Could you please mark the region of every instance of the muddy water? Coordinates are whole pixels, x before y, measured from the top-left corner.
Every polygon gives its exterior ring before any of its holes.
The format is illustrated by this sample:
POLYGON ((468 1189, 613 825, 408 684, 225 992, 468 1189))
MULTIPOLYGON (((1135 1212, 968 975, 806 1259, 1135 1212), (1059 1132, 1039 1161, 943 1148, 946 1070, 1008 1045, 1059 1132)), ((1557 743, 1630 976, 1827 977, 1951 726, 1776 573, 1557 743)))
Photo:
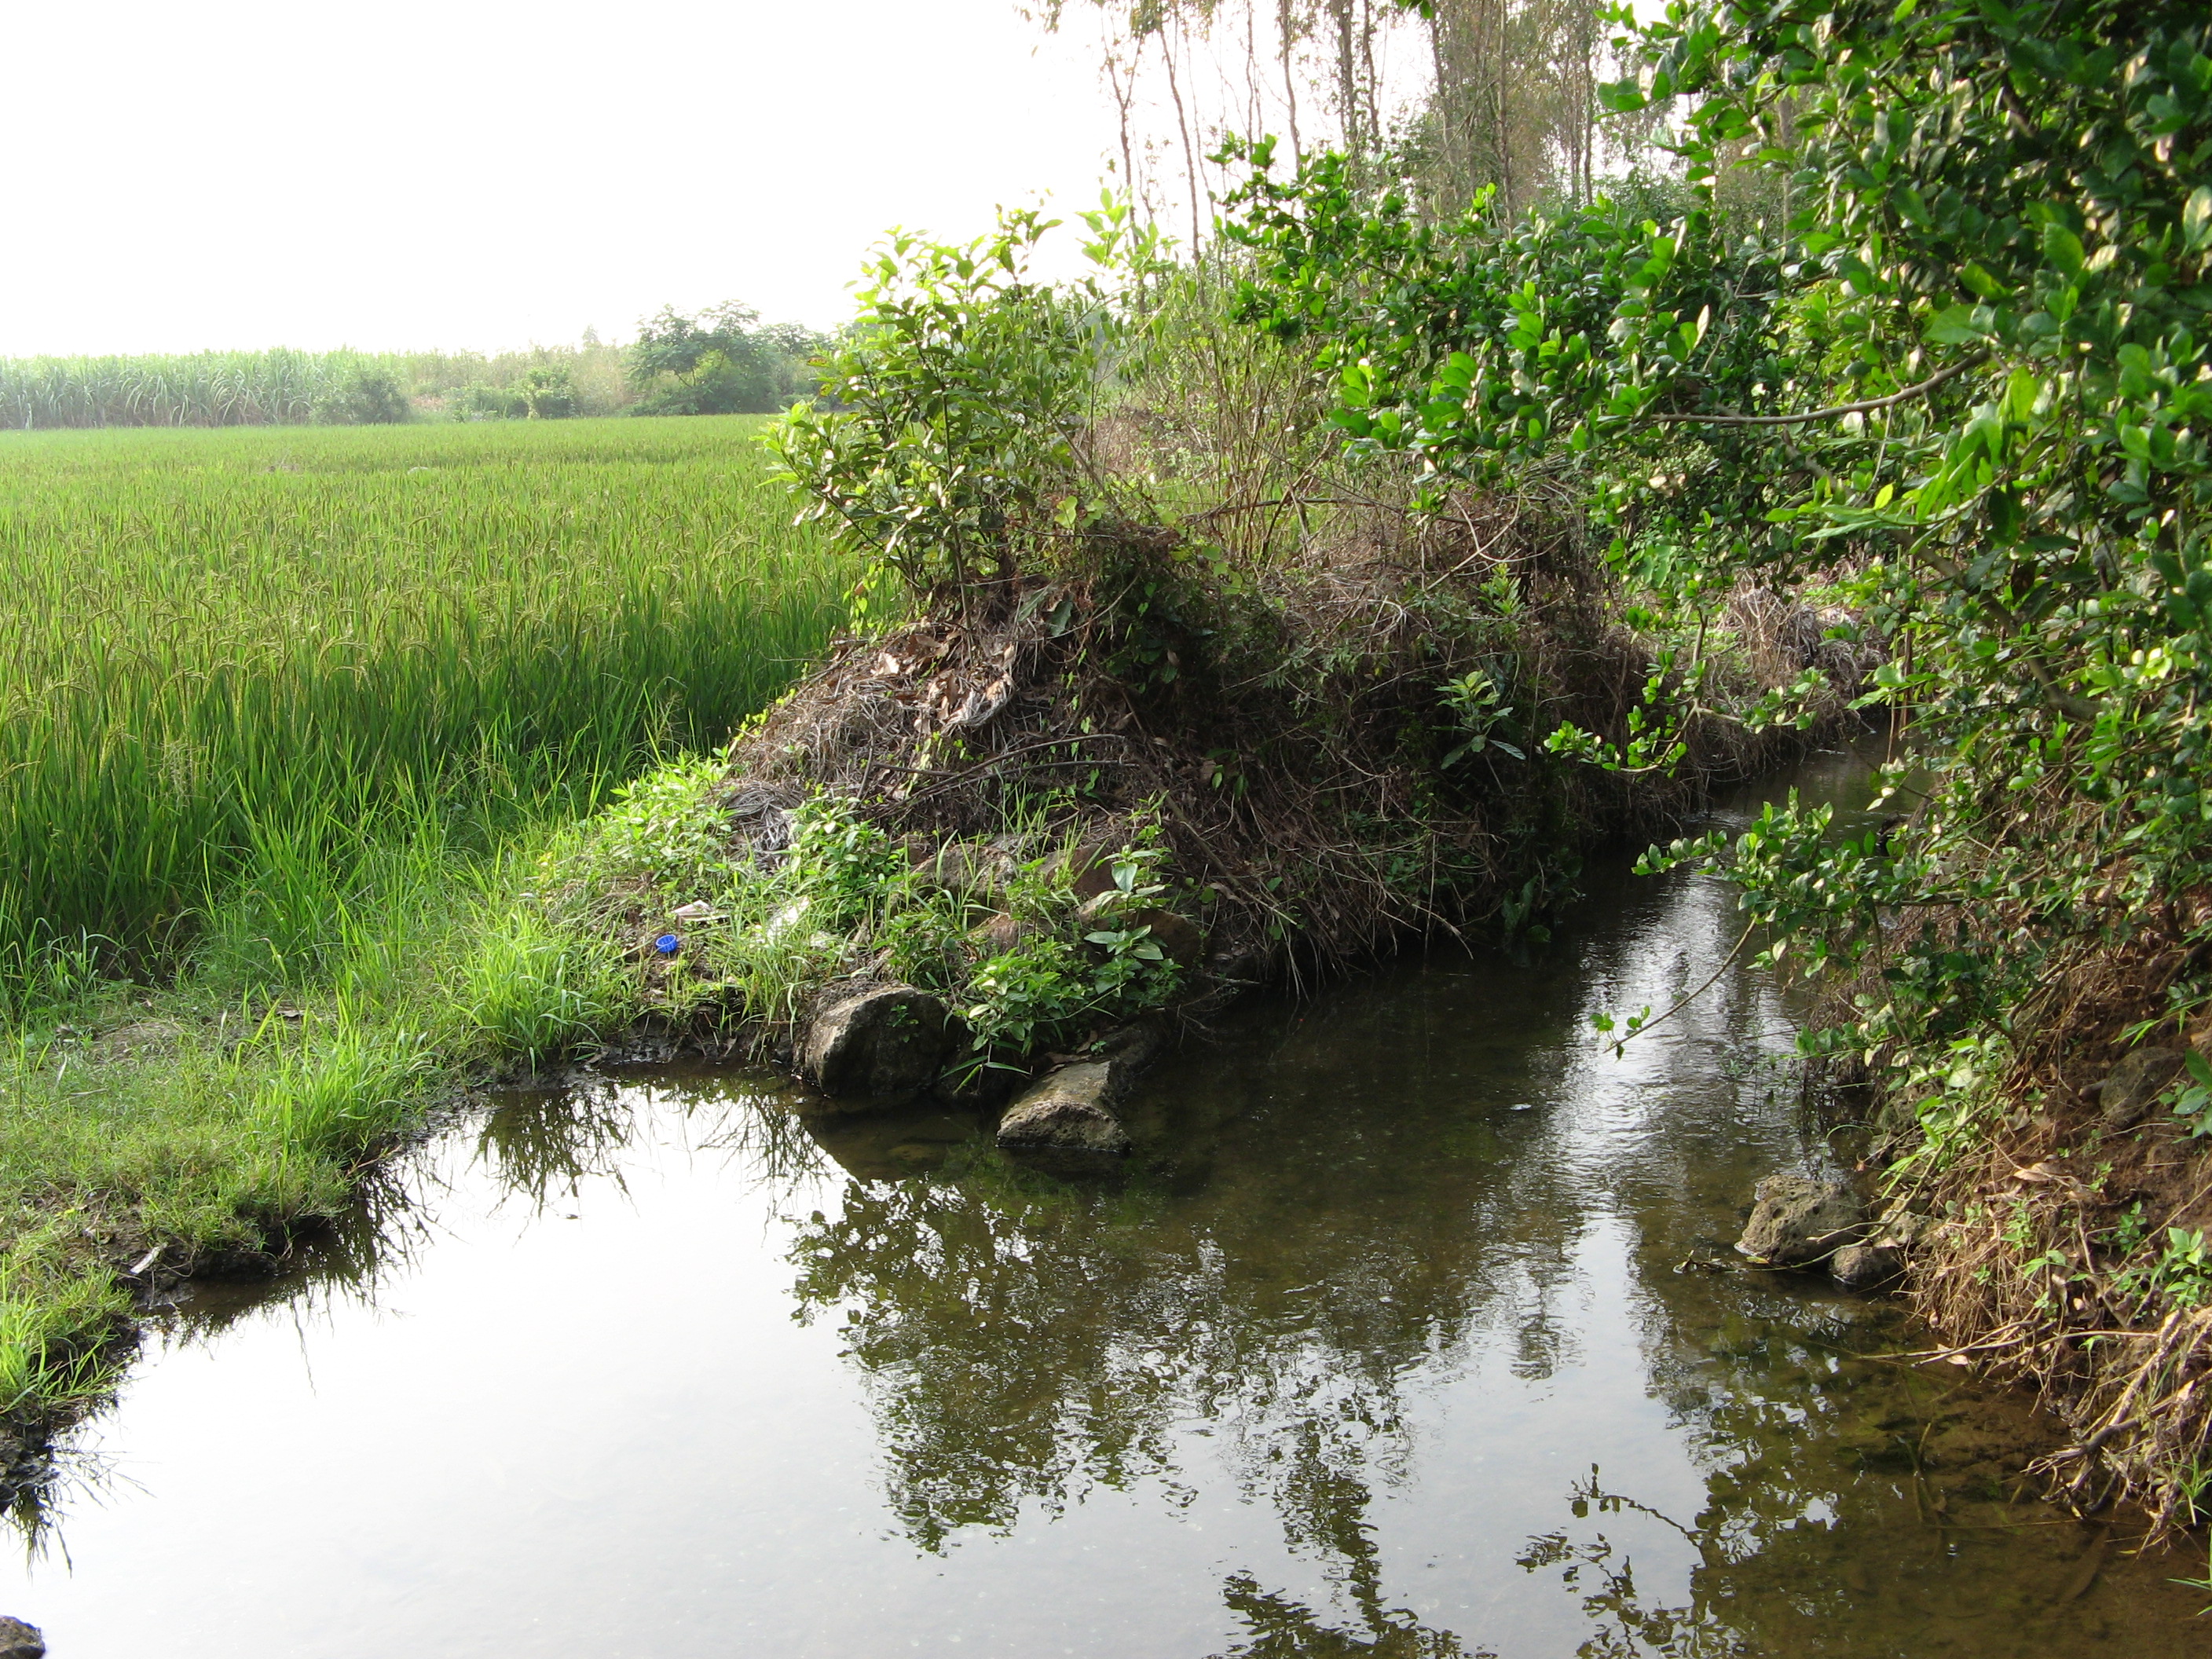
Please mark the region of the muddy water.
POLYGON ((2067 1525, 2010 1495, 2040 1431, 2016 1400, 1983 1393, 1955 1370, 1885 1358, 1916 1341, 1889 1306, 1792 1280, 1710 1271, 1758 1174, 1832 1162, 1786 1066, 1791 1009, 1744 968, 1618 1056, 1590 1030, 1591 1011, 1665 1006, 1711 975, 1737 939, 1729 895, 1707 884, 1595 877, 1579 920, 1540 953, 1407 962, 1304 1005, 1256 1007, 1158 1076, 1134 1111, 1145 1167, 1118 1186, 1068 1186, 1005 1168, 959 1119, 807 1120, 773 1079, 659 1076, 503 1104, 400 1168, 338 1236, 279 1285, 199 1291, 169 1320, 116 1406, 78 1438, 65 1486, 0 1578, 0 1607, 45 1626, 57 1659, 748 1655, 1419 1656, 2163 1656, 2205 1651, 2198 1560, 2131 1555, 2128 1534, 2067 1525))

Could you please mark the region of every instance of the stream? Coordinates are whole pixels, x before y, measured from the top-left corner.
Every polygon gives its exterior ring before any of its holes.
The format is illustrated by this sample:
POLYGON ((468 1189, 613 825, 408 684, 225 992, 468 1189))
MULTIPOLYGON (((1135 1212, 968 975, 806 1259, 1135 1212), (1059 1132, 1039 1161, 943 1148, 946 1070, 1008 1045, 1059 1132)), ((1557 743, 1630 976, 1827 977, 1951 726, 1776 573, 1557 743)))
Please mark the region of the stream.
MULTIPOLYGON (((2015 1493, 2054 1431, 2018 1395, 1891 1355, 1927 1345, 1893 1304, 1802 1278, 1718 1270, 1759 1176, 1843 1157, 1800 1096, 1791 999, 1729 953, 1741 931, 1730 890, 1699 878, 1635 880, 1612 860, 1546 947, 1406 958, 1307 1000, 1256 1000, 1156 1070, 1127 1113, 1141 1155, 1125 1181, 1066 1183, 1012 1168, 959 1116, 818 1117, 787 1082, 756 1073, 626 1073, 556 1094, 512 1093, 393 1164, 340 1226, 275 1281, 191 1286, 156 1324, 118 1399, 72 1437, 51 1498, 18 1507, 0 1608, 42 1626, 55 1659, 965 1655, 1552 1659, 1551 1656, 2182 1656, 2212 1643, 2201 1555, 2137 1555, 2126 1522, 2081 1526, 2015 1493), (1589 1016, 1668 1006, 1722 969, 1710 991, 1617 1054, 1589 1016)), ((1863 768, 1831 756, 1793 780, 1851 805, 1863 768)))

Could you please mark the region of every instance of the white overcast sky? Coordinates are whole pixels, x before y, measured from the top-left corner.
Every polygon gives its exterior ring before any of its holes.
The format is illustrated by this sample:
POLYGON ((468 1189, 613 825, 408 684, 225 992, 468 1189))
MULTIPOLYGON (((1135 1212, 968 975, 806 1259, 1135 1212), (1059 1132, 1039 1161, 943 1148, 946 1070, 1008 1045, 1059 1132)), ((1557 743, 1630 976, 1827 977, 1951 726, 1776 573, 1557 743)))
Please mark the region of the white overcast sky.
POLYGON ((894 222, 963 238, 988 228, 992 206, 1052 191, 1063 211, 1094 199, 1115 127, 1082 35, 1050 42, 1006 0, 386 0, 374 7, 292 0, 3 0, 0 11, 7 165, 0 173, 0 356, 241 348, 493 349, 574 340, 588 325, 615 338, 666 302, 688 309, 741 298, 773 319, 838 322, 865 248, 894 222))

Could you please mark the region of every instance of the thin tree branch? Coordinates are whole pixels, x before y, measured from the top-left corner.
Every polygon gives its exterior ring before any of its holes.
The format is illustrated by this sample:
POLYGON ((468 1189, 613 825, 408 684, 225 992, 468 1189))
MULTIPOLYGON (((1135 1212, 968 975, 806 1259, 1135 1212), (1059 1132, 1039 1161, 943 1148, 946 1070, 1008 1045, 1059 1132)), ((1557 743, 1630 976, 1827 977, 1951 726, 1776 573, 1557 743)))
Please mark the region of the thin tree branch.
POLYGON ((1886 409, 1919 396, 1987 362, 1986 356, 1969 359, 1947 368, 1924 380, 1885 397, 1793 415, 1767 416, 1681 414, 1667 413, 1650 416, 1647 419, 1658 423, 1691 423, 1727 426, 1790 426, 1851 414, 1870 412, 1886 409))
POLYGON ((1754 921, 1747 925, 1734 945, 1715 969, 1703 982, 1660 1014, 1646 1021, 1609 1044, 1617 1056, 1622 1054, 1627 1042, 1650 1031, 1661 1023, 1679 1012, 1706 991, 1725 974, 1752 937, 1758 923, 1754 921))

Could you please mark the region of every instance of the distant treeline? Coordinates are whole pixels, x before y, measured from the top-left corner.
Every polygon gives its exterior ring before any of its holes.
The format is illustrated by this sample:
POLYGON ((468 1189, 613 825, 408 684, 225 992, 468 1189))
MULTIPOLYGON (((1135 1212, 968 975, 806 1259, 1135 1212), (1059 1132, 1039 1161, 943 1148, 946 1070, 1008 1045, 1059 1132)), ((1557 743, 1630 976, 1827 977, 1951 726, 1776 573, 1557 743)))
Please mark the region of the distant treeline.
POLYGON ((600 342, 589 330, 580 343, 496 354, 307 352, 281 349, 170 356, 0 358, 0 427, 39 429, 133 426, 356 425, 443 419, 562 418, 578 416, 774 412, 812 389, 809 363, 823 338, 797 325, 762 325, 750 308, 731 303, 692 318, 668 308, 642 325, 639 339, 627 346, 600 342))

